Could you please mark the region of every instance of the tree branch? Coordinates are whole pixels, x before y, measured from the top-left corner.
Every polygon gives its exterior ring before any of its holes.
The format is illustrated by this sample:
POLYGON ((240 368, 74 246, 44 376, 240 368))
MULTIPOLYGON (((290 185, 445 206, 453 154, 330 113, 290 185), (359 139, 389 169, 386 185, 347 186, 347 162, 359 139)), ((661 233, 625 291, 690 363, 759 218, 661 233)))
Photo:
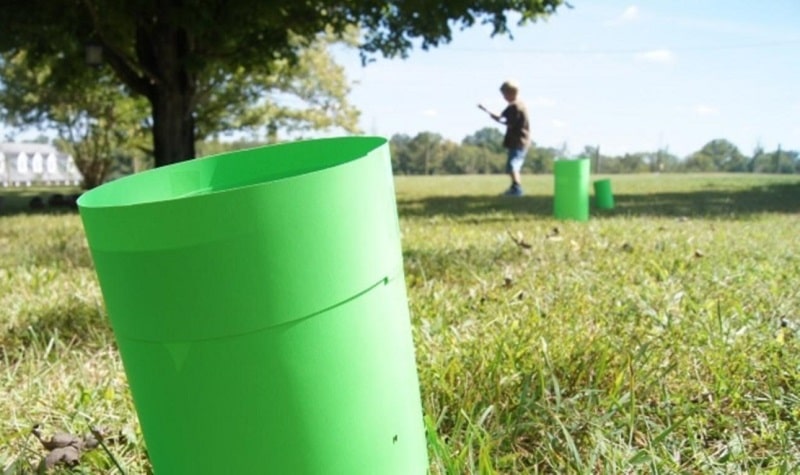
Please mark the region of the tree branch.
POLYGON ((136 93, 149 97, 152 93, 152 88, 151 84, 156 78, 147 71, 143 69, 139 69, 134 66, 136 63, 127 56, 123 51, 116 47, 109 39, 102 27, 100 19, 96 9, 90 0, 82 0, 89 14, 101 45, 103 48, 103 53, 106 60, 122 81, 136 93))

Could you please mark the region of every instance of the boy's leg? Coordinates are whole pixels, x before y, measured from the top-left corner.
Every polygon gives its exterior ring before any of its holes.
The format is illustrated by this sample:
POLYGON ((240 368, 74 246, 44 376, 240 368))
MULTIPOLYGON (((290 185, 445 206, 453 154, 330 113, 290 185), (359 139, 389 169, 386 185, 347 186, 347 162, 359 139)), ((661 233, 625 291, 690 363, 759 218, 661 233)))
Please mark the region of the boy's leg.
POLYGON ((521 175, 519 171, 512 171, 511 175, 512 185, 514 184, 520 186, 521 186, 521 175))
POLYGON ((505 194, 514 195, 522 195, 521 180, 521 168, 524 162, 525 154, 525 149, 508 149, 507 165, 506 168, 511 180, 511 186, 505 194))

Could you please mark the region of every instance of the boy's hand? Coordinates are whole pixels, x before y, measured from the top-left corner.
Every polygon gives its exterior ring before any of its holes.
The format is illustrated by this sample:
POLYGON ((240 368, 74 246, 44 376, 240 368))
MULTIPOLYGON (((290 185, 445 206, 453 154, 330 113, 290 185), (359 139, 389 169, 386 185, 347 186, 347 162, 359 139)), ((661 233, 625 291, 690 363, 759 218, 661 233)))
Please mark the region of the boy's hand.
POLYGON ((478 104, 478 108, 479 108, 487 113, 494 120, 502 123, 499 116, 495 114, 490 111, 484 106, 482 104, 478 104))

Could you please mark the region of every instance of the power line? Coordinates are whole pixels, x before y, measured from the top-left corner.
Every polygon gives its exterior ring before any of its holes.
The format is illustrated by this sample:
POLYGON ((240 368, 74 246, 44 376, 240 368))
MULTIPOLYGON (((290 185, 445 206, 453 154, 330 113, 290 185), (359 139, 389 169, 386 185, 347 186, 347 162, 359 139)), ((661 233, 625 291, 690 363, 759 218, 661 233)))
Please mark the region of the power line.
POLYGON ((635 48, 627 49, 551 49, 529 48, 498 48, 494 49, 488 48, 457 48, 447 49, 451 52, 462 53, 494 53, 543 54, 586 55, 608 54, 606 55, 621 54, 643 54, 654 51, 665 50, 676 52, 693 52, 716 51, 746 49, 780 47, 796 45, 800 45, 800 39, 726 45, 693 46, 669 48, 665 47, 656 47, 648 49, 635 48))

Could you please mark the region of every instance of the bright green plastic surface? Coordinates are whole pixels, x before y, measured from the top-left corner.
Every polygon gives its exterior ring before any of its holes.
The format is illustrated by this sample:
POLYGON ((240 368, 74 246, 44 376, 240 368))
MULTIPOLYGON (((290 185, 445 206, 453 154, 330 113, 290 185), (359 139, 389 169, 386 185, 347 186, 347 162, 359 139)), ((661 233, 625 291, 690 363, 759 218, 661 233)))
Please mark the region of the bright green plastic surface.
POLYGON ((588 221, 589 217, 589 198, 590 164, 589 159, 577 159, 573 160, 556 160, 554 166, 554 178, 555 182, 554 193, 554 212, 555 218, 563 220, 588 221))
POLYGON ((610 179, 594 180, 595 206, 600 209, 614 209, 614 201, 610 179))
POLYGON ((363 137, 330 139, 283 144, 188 161, 114 181, 84 194, 78 203, 106 305, 119 346, 155 474, 425 474, 428 466, 418 384, 404 283, 399 231, 387 140, 363 137))

